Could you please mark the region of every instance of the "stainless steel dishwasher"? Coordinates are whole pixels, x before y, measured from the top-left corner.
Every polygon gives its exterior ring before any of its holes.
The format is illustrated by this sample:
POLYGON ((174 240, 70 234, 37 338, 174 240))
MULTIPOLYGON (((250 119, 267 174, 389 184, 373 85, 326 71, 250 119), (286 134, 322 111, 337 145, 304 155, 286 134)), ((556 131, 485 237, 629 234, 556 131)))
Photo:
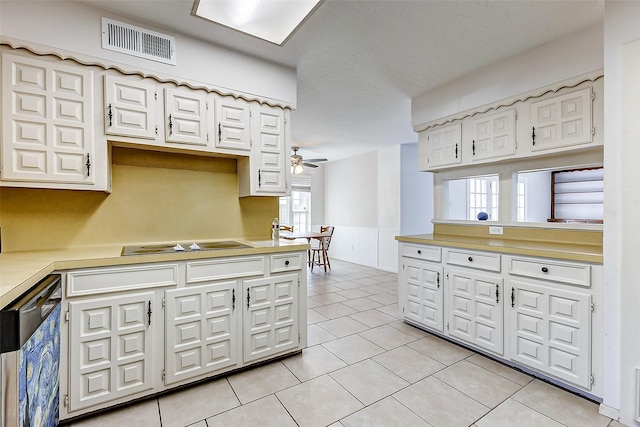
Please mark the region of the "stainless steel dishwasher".
POLYGON ((23 427, 40 426, 44 427, 57 426, 59 419, 59 399, 60 317, 62 292, 60 275, 49 275, 21 297, 0 312, 0 427, 23 427))

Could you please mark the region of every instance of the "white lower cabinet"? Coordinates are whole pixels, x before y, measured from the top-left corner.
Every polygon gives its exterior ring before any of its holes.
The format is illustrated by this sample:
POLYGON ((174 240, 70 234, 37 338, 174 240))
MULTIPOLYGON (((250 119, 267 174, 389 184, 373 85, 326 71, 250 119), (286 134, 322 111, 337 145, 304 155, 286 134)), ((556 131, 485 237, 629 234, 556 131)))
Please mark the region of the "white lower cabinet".
POLYGON ((225 282, 167 290, 165 294, 166 341, 165 346, 165 384, 170 384, 239 365, 238 349, 240 312, 236 307, 236 289, 237 281, 227 281, 225 282))
POLYGON ((499 355, 503 355, 503 311, 502 304, 504 287, 502 277, 496 274, 479 273, 472 270, 450 268, 446 271, 448 296, 447 301, 450 305, 447 325, 449 334, 468 343, 499 355))
POLYGON ((244 323, 244 362, 256 361, 298 347, 299 343, 299 325, 297 321, 299 274, 283 274, 262 278, 245 280, 242 282, 243 298, 246 303, 244 323))
POLYGON ((63 305, 65 324, 61 329, 61 364, 60 370, 61 420, 67 419, 157 393, 175 387, 300 350, 306 345, 306 333, 301 337, 300 325, 306 326, 306 301, 300 302, 299 298, 306 299, 306 281, 300 270, 307 263, 305 250, 266 256, 262 254, 191 261, 73 270, 66 273, 63 305), (305 292, 299 290, 303 284, 305 292))
POLYGON ((602 381, 598 381, 603 371, 603 313, 597 310, 603 299, 602 265, 597 264, 496 253, 400 242, 399 255, 399 301, 403 317, 406 321, 495 357, 592 396, 600 396, 602 392, 602 381))
POLYGON ((135 293, 125 293, 115 296, 91 298, 69 303, 69 374, 68 399, 69 411, 75 411, 149 390, 153 388, 152 380, 153 356, 152 348, 153 342, 162 333, 161 320, 152 312, 161 307, 155 307, 155 291, 135 293))

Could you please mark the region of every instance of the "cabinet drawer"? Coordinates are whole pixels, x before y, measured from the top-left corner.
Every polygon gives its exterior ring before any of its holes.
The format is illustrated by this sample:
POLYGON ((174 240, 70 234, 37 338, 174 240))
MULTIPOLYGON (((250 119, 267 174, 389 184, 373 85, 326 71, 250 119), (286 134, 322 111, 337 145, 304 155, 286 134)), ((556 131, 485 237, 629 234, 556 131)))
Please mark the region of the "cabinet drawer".
POLYGON ((484 270, 499 272, 501 269, 501 258, 500 254, 484 252, 478 252, 452 249, 448 249, 445 256, 447 264, 449 264, 484 270))
POLYGON ((186 267, 187 283, 198 283, 223 279, 245 277, 259 275, 264 275, 265 269, 265 260, 263 256, 258 256, 254 257, 240 257, 212 259, 204 261, 198 261, 188 262, 186 267))
POLYGON ((283 254, 279 254, 271 255, 270 260, 270 272, 275 273, 287 271, 300 270, 303 262, 301 253, 287 253, 283 254))
POLYGON ((176 286, 178 282, 178 264, 147 264, 126 267, 68 271, 66 277, 66 291, 68 297, 96 294, 120 291, 127 291, 166 286, 176 286))
POLYGON ((429 261, 440 262, 442 258, 441 253, 441 248, 436 246, 413 244, 409 244, 403 243, 401 250, 401 256, 409 257, 419 259, 425 260, 429 261))
POLYGON ((591 265, 562 262, 560 261, 550 261, 534 259, 511 257, 508 263, 509 274, 558 282, 585 287, 591 287, 591 265))

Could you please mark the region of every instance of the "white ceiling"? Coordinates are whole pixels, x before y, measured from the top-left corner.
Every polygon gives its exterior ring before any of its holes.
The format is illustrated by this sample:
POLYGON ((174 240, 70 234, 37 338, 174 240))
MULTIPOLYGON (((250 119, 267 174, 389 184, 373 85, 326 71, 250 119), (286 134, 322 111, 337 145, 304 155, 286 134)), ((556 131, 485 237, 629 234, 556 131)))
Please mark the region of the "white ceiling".
POLYGON ((487 65, 596 23, 603 20, 604 0, 519 0, 499 1, 415 0, 326 0, 282 47, 191 16, 193 0, 85 0, 88 4, 127 16, 174 33, 180 33, 296 68, 298 80, 298 107, 292 114, 292 144, 304 147, 299 151, 305 158, 322 157, 337 160, 372 151, 386 145, 417 142, 417 135, 412 131, 410 106, 411 98, 487 65))

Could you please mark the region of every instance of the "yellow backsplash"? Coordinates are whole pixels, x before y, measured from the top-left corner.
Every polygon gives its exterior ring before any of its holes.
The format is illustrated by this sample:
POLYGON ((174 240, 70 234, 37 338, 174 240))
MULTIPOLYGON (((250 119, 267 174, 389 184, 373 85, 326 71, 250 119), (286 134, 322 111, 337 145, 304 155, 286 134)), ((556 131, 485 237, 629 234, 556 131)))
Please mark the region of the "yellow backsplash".
POLYGON ((270 237, 270 221, 278 215, 278 197, 256 197, 238 198, 236 159, 206 157, 114 147, 112 151, 112 193, 80 191, 15 188, 0 187, 0 222, 3 252, 64 248, 92 245, 148 242, 152 241, 201 240, 229 238, 261 239, 270 237))

